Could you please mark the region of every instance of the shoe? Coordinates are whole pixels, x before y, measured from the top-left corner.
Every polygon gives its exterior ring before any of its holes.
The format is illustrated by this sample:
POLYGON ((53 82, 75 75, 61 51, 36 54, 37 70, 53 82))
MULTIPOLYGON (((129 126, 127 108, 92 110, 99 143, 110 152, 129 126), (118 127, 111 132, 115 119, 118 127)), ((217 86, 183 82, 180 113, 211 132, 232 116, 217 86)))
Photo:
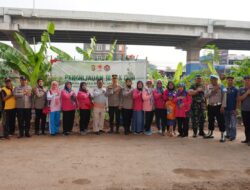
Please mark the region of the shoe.
POLYGON ((23 135, 19 135, 17 138, 19 139, 25 137, 23 135))
POLYGON ((205 139, 214 138, 213 133, 213 131, 209 130, 208 134, 203 136, 205 139))
POLYGON ((26 136, 25 137, 31 138, 30 137, 32 136, 28 133, 24 135, 26 136))
POLYGON ((178 134, 177 137, 182 137, 182 135, 180 134, 178 134))
POLYGON ((88 133, 86 131, 82 131, 81 130, 80 135, 86 135, 88 133))
POLYGON ((103 130, 98 131, 101 133, 105 133, 105 131, 103 130))
POLYGON ((158 134, 162 134, 162 130, 158 130, 158 134))
POLYGON ((162 131, 162 136, 165 136, 165 131, 162 131))
POLYGON ((107 132, 110 134, 113 134, 114 132, 115 131, 111 130, 107 132))
POLYGON ((56 136, 56 134, 50 134, 50 136, 56 136))
POLYGON ((234 138, 229 138, 230 141, 234 141, 236 139, 234 138))
POLYGON ((100 132, 95 132, 96 135, 100 135, 100 132))
POLYGON ((63 135, 64 136, 68 136, 70 134, 68 132, 64 132, 63 135))
POLYGON ((199 131, 198 135, 200 136, 204 136, 205 134, 203 130, 201 131, 199 131))
POLYGON ((193 134, 193 136, 191 137, 196 138, 197 136, 197 134, 193 134))
POLYGON ((244 140, 245 141, 241 141, 241 143, 248 143, 248 141, 244 140))
POLYGON ((225 136, 226 139, 230 139, 230 136, 228 135, 225 136))
POLYGON ((224 133, 225 132, 221 132, 221 137, 220 142, 222 142, 222 143, 226 141, 224 133))
POLYGON ((250 146, 250 142, 248 142, 248 146, 250 146))

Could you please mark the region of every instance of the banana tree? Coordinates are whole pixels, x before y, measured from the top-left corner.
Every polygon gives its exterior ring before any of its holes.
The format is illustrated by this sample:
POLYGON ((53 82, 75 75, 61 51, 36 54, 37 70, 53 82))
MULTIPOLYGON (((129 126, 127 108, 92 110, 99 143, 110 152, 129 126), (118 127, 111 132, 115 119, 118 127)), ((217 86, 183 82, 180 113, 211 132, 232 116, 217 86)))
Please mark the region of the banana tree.
POLYGON ((14 38, 18 46, 18 48, 13 47, 1 42, 0 43, 0 58, 4 59, 6 63, 10 68, 19 72, 19 74, 24 75, 30 82, 31 86, 35 86, 38 78, 42 78, 46 81, 48 79, 47 75, 51 70, 51 65, 46 56, 47 51, 48 47, 48 43, 50 43, 50 35, 54 35, 55 28, 54 23, 50 22, 47 27, 47 30, 42 33, 41 40, 41 44, 40 48, 37 52, 33 50, 31 46, 21 33, 17 32, 14 33, 14 38))
POLYGON ((61 59, 65 61, 73 61, 74 60, 69 54, 62 50, 56 47, 51 45, 50 48, 52 51, 58 55, 59 59, 61 59))
POLYGON ((182 62, 179 62, 176 69, 173 79, 174 84, 177 85, 180 83, 182 74, 183 74, 183 66, 182 62))
POLYGON ((116 39, 111 46, 111 48, 108 54, 106 55, 105 60, 110 61, 114 60, 113 59, 113 55, 116 47, 117 41, 116 39))
POLYGON ((84 59, 90 61, 94 60, 93 59, 92 55, 95 49, 96 45, 96 39, 97 38, 93 37, 91 39, 90 47, 85 50, 77 46, 76 49, 77 52, 83 55, 84 59))

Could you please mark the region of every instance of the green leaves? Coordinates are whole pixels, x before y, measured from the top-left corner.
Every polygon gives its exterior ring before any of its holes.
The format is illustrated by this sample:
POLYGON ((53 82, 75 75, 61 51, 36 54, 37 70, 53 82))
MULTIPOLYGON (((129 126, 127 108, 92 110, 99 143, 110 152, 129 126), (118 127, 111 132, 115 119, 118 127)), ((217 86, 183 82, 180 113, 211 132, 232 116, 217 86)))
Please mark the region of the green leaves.
POLYGON ((84 59, 89 61, 93 60, 93 59, 92 55, 95 49, 96 43, 96 39, 97 38, 93 37, 91 39, 90 47, 85 50, 79 47, 76 47, 76 51, 84 56, 84 59))
POLYGON ((50 34, 54 34, 54 32, 55 28, 54 23, 49 23, 47 27, 47 31, 44 31, 41 37, 41 46, 38 52, 34 51, 31 46, 21 33, 14 33, 14 38, 17 43, 19 47, 17 49, 6 44, 0 42, 0 57, 4 59, 5 60, 5 64, 7 65, 12 69, 19 72, 22 75, 26 76, 30 82, 31 86, 35 86, 37 80, 40 76, 46 83, 48 73, 51 69, 51 65, 47 59, 46 54, 48 48, 48 44, 50 41, 50 34), (18 50, 20 49, 21 51, 18 50))
POLYGON ((117 42, 117 40, 115 40, 111 46, 110 52, 106 55, 105 60, 112 61, 113 60, 113 56, 117 42))
POLYGON ((61 58, 63 60, 68 61, 72 61, 73 59, 69 54, 65 52, 54 46, 50 46, 50 49, 58 55, 60 59, 61 58))
POLYGON ((179 64, 177 66, 173 79, 174 84, 177 85, 180 83, 182 74, 183 72, 183 66, 182 62, 179 62, 179 64))
POLYGON ((47 30, 49 34, 54 35, 55 31, 55 24, 52 22, 50 22, 47 26, 47 30))

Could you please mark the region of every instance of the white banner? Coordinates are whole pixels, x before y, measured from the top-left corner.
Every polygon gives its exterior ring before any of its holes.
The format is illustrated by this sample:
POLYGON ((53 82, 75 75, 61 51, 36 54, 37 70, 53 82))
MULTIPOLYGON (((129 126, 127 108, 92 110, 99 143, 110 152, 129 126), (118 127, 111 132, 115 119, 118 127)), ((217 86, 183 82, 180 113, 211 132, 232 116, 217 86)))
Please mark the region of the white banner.
POLYGON ((107 61, 93 61, 89 62, 81 61, 74 61, 70 62, 57 62, 53 64, 52 71, 52 77, 62 77, 66 81, 71 81, 73 85, 74 90, 78 90, 80 82, 86 82, 90 90, 96 87, 96 82, 98 78, 102 78, 104 82, 104 86, 110 85, 113 74, 117 74, 121 85, 123 85, 126 78, 131 78, 135 86, 137 81, 142 80, 145 84, 146 80, 147 72, 146 65, 146 61, 111 61, 113 62, 107 61))

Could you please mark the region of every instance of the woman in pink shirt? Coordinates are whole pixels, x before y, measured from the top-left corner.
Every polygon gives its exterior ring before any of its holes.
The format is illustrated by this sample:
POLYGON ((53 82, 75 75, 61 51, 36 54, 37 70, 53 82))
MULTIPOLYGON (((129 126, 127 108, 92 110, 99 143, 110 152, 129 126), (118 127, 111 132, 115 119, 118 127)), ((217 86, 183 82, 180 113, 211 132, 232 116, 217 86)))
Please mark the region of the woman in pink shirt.
POLYGON ((80 86, 77 96, 78 105, 80 112, 80 133, 81 135, 85 135, 87 132, 88 126, 90 119, 90 113, 92 106, 92 101, 91 96, 87 88, 87 84, 86 82, 82 82, 81 81, 80 86))
POLYGON ((192 102, 192 100, 190 96, 187 92, 185 88, 185 84, 181 83, 180 83, 178 87, 178 92, 177 90, 176 96, 174 101, 176 104, 176 117, 178 125, 179 138, 180 137, 187 137, 189 128, 188 125, 189 118, 188 113, 190 111, 190 107, 192 102))
POLYGON ((72 89, 72 83, 70 82, 66 82, 65 85, 64 90, 62 90, 61 95, 61 99, 63 115, 63 134, 65 135, 69 135, 73 128, 74 121, 75 115, 75 111, 77 106, 76 95, 74 91, 72 89))
POLYGON ((137 87, 133 92, 133 111, 132 126, 132 130, 134 133, 135 134, 143 133, 144 129, 144 120, 143 103, 142 95, 143 87, 143 83, 142 81, 138 81, 137 83, 137 87))
POLYGON ((151 125, 153 120, 154 112, 154 101, 152 85, 152 81, 150 80, 149 79, 146 83, 146 87, 143 91, 142 93, 143 103, 143 109, 145 113, 145 132, 143 132, 147 135, 151 135, 152 133, 151 129, 151 125))
POLYGON ((60 121, 61 104, 60 100, 61 96, 60 96, 61 94, 59 88, 58 82, 54 81, 51 83, 51 87, 50 89, 47 93, 47 98, 48 106, 50 107, 49 118, 49 130, 51 135, 54 136, 59 133, 60 121))
POLYGON ((162 135, 165 135, 166 119, 166 114, 167 116, 165 105, 164 95, 164 91, 162 85, 162 81, 160 80, 158 80, 156 85, 156 89, 153 91, 153 95, 155 104, 155 110, 156 122, 159 133, 162 133, 162 135))

